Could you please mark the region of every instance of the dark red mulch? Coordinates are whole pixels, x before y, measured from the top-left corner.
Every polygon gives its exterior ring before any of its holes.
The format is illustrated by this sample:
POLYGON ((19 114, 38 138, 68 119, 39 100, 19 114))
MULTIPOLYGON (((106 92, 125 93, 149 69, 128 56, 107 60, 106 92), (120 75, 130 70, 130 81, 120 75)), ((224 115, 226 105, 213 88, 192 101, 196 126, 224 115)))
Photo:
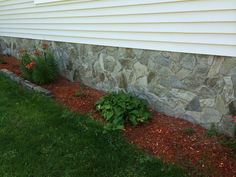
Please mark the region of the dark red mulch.
MULTIPOLYGON (((134 144, 151 154, 162 159, 167 162, 171 162, 182 166, 188 168, 192 176, 232 177, 236 177, 236 151, 225 147, 218 143, 220 139, 225 138, 224 136, 212 137, 206 137, 206 130, 198 125, 196 125, 184 120, 171 117, 165 115, 151 110, 152 116, 152 120, 148 123, 135 128, 133 127, 127 126, 123 133, 130 143, 134 144), (193 135, 189 135, 184 131, 187 129, 193 129, 193 135)), ((82 86, 78 83, 73 83, 61 77, 59 77, 57 81, 44 87, 52 91, 57 101, 63 104, 73 111, 77 111, 83 113, 90 113, 96 119, 101 119, 101 118, 94 108, 95 101, 105 94, 103 92, 90 88, 82 86), (82 96, 75 97, 75 93, 78 91, 83 92, 82 96)), ((20 75, 19 66, 19 61, 12 57, 5 57, 7 64, 0 64, 0 68, 6 68, 20 75)))

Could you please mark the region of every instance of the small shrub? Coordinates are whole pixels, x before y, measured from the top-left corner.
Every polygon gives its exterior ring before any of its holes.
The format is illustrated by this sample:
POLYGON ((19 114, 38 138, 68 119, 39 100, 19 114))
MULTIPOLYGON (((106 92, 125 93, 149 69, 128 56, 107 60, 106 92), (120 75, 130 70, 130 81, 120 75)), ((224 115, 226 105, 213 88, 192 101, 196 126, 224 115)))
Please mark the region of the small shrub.
POLYGON ((50 83, 55 80, 58 74, 58 69, 57 64, 52 54, 48 49, 47 45, 43 43, 43 47, 41 50, 37 49, 35 50, 33 55, 30 54, 25 50, 24 49, 20 51, 21 59, 21 64, 20 68, 23 75, 26 79, 30 80, 35 83, 41 85, 50 83))
POLYGON ((96 109, 98 110, 108 123, 104 128, 107 130, 112 130, 123 129, 124 127, 124 123, 127 122, 131 123, 134 126, 138 125, 139 123, 143 123, 148 121, 150 118, 150 116, 147 105, 144 101, 124 92, 119 92, 117 93, 110 93, 104 96, 96 102, 96 109))
POLYGON ((191 128, 187 128, 185 129, 184 130, 184 134, 191 136, 194 134, 194 130, 191 128))

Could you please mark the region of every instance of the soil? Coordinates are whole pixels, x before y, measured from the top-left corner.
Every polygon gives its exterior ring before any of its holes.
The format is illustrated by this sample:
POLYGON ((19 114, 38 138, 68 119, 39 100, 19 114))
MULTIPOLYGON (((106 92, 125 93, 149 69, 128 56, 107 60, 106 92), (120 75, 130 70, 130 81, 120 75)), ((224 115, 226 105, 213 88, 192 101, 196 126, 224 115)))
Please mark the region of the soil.
MULTIPOLYGON (((127 125, 123 132, 124 135, 130 143, 134 144, 148 153, 160 158, 164 161, 176 164, 188 169, 192 177, 193 176, 226 177, 236 177, 236 149, 223 146, 219 142, 222 140, 228 139, 228 137, 221 135, 211 137, 207 136, 207 130, 198 125, 189 122, 184 120, 168 116, 150 109, 152 120, 146 124, 134 127, 127 125)), ((51 84, 42 86, 52 91, 56 100, 64 105, 73 111, 92 115, 93 118, 103 120, 96 111, 94 105, 99 98, 106 93, 84 86, 79 83, 74 83, 67 80, 60 76, 57 81, 51 84)), ((19 61, 12 57, 4 57, 7 64, 0 64, 0 68, 6 68, 20 75, 19 65, 19 61)))

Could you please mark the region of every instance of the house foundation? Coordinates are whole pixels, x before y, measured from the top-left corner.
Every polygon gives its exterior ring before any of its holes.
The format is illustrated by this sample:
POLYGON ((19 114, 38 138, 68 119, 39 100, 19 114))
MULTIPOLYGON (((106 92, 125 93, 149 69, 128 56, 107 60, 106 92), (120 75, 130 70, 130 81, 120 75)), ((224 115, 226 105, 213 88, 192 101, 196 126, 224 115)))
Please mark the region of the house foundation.
MULTIPOLYGON (((53 52, 58 64, 62 75, 72 81, 80 81, 89 86, 104 91, 115 91, 122 90, 133 93, 138 96, 148 101, 152 108, 168 115, 184 119, 203 126, 209 128, 214 124, 220 132, 231 136, 235 136, 235 124, 233 121, 232 114, 236 113, 234 103, 236 96, 236 57, 216 56, 195 54, 159 51, 125 48, 79 44, 60 42, 46 41, 53 52)), ((19 49, 24 48, 31 51, 41 45, 45 41, 37 40, 8 37, 0 37, 0 52, 18 57, 18 53, 19 49)))

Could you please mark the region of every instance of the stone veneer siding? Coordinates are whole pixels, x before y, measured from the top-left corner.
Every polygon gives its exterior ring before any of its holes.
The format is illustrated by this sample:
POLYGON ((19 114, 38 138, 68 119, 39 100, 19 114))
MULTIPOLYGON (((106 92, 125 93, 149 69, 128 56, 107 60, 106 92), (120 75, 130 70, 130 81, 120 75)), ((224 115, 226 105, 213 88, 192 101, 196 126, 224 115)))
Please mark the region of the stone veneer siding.
MULTIPOLYGON (((100 90, 111 91, 123 90, 135 93, 139 97, 146 99, 155 110, 159 111, 171 116, 182 118, 201 125, 208 128, 214 123, 220 131, 231 136, 235 135, 235 125, 231 116, 232 112, 229 107, 234 109, 233 102, 236 97, 236 58, 232 57, 214 56, 195 54, 156 51, 137 49, 102 46, 56 42, 48 41, 50 49, 54 51, 55 58, 58 62, 61 74, 72 81, 80 81, 89 86, 100 90)), ((35 47, 40 46, 43 41, 8 37, 0 37, 0 52, 18 57, 18 50, 21 48, 31 50, 35 47)))

